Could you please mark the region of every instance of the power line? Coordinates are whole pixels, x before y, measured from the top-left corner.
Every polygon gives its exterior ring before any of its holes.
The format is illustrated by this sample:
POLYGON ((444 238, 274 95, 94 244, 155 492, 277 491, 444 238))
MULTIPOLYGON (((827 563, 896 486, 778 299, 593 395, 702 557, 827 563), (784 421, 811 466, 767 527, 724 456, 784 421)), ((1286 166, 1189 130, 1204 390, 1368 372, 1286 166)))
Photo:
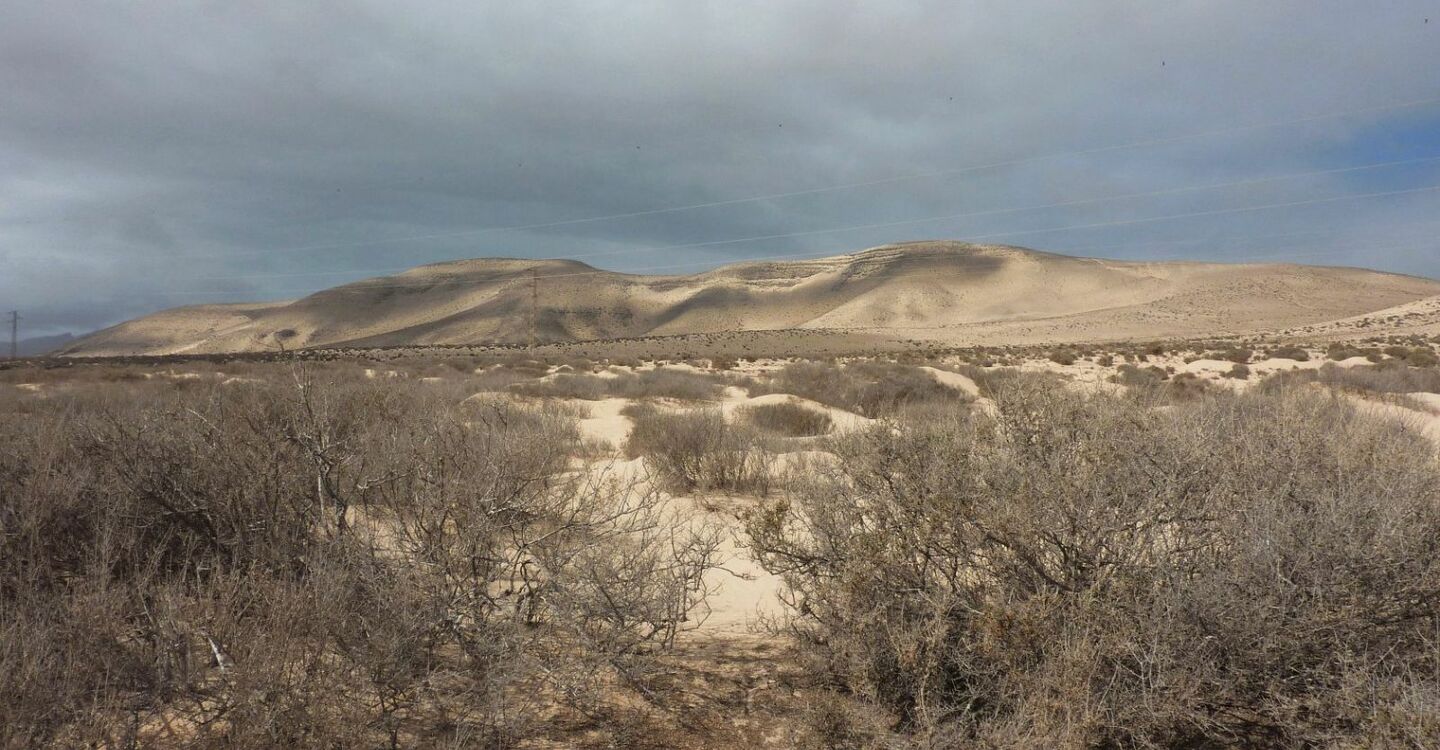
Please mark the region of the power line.
MULTIPOLYGON (((1049 233, 1061 231, 1093 229, 1116 226, 1129 226, 1181 219, 1245 213, 1283 208, 1317 205, 1346 201, 1429 192, 1440 190, 1440 184, 1416 188, 1375 192, 1207 211, 1191 212, 1133 219, 965 236, 964 241, 970 241, 1049 233)), ((893 226, 898 222, 888 222, 753 238, 749 239, 769 239, 893 226)), ((823 257, 832 251, 814 252, 736 258, 732 263, 753 262, 823 257)), ((331 290, 338 291, 350 286, 364 285, 356 289, 414 288, 436 285, 433 281, 415 283, 365 284, 363 279, 331 290)), ((603 274, 622 274, 631 272, 596 270, 544 275, 546 279, 603 274)), ((667 270, 694 266, 694 262, 638 268, 633 271, 667 270)), ((669 248, 694 247, 706 244, 728 244, 742 240, 731 240, 714 243, 697 243, 669 248)), ((279 294, 303 290, 280 290, 279 294)), ((275 275, 274 278, 283 278, 289 275, 275 275)))
POLYGON ((307 245, 204 256, 192 255, 187 258, 214 257, 249 257, 274 253, 300 252, 370 246, 425 240, 473 236, 499 232, 535 230, 760 202, 948 176, 1078 156, 1085 156, 1181 142, 1234 133, 1253 131, 1342 118, 1363 114, 1423 107, 1440 103, 1440 98, 1429 98, 1326 113, 1283 120, 1229 127, 1077 150, 1036 155, 919 173, 839 184, 809 189, 752 195, 730 199, 571 219, 378 239, 307 245))
POLYGON ((539 311, 539 291, 538 276, 536 270, 532 268, 530 271, 530 293, 529 340, 529 349, 533 350, 536 346, 537 332, 537 326, 539 311))
MULTIPOLYGON (((1158 258, 1158 262, 1183 261, 1222 263, 1243 263, 1272 260, 1293 260, 1340 255, 1353 251, 1349 249, 1333 249, 1324 251, 1305 253, 1277 253, 1262 255, 1249 255, 1239 260, 1215 261, 1191 257, 1158 258)), ((309 294, 332 291, 362 292, 379 289, 420 288, 448 283, 453 285, 458 281, 452 279, 426 284, 401 285, 397 284, 367 284, 356 282, 353 289, 336 288, 321 290, 298 289, 290 290, 280 290, 280 293, 300 293, 309 294)), ((822 260, 860 255, 856 253, 836 255, 830 250, 806 253, 739 259, 735 264, 776 260, 822 260)), ((1364 249, 1374 251, 1411 251, 1436 249, 1440 240, 1425 240, 1418 242, 1408 242, 1380 245, 1367 245, 1364 249)), ((597 270, 593 271, 538 276, 539 279, 549 280, 596 275, 634 276, 639 274, 597 270)), ((215 294, 211 292, 173 292, 164 294, 171 296, 190 296, 215 294)), ((688 263, 638 270, 665 270, 694 264, 688 263)), ((1146 262, 1141 260, 1109 259, 1130 263, 1146 262)), ((697 275, 709 271, 698 271, 697 275)))
POLYGON ((11 334, 10 359, 18 359, 18 325, 20 318, 18 310, 10 311, 11 325, 11 334))
MULTIPOLYGON (((1185 239, 1159 240, 1133 243, 1097 243, 1086 245, 1066 245, 1063 250, 1066 254, 1095 250, 1107 251, 1125 249, 1133 250, 1166 247, 1177 245, 1217 245, 1242 240, 1270 239, 1318 235, 1330 235, 1341 233, 1335 227, 1309 230, 1255 235, 1229 235, 1217 237, 1196 237, 1185 239)), ((1440 226, 1440 220, 1424 220, 1422 221, 1390 222, 1385 224, 1385 229, 1416 226, 1440 226)), ((1237 250, 1253 249, 1253 245, 1249 247, 1230 248, 1237 250)))
MULTIPOLYGON (((1113 201, 1255 185, 1301 178, 1337 174, 1440 161, 1440 155, 1373 163, 1224 182, 1070 200, 1053 203, 942 215, 852 226, 848 226, 663 246, 632 248, 573 256, 566 259, 587 260, 595 258, 732 244, 910 225, 935 221, 982 217, 1077 206, 1113 201)), ((292 278, 304 276, 331 276, 355 273, 392 273, 405 270, 410 267, 390 267, 381 269, 358 269, 339 271, 239 275, 223 277, 199 277, 193 281, 226 281, 268 278, 292 278)))

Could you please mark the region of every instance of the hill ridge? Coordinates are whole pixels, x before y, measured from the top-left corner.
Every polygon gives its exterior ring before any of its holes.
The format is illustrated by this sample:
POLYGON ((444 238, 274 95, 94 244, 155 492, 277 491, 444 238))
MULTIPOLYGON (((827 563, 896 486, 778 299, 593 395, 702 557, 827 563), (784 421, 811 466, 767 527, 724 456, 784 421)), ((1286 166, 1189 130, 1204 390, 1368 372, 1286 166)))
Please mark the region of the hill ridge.
POLYGON ((1151 338, 1292 329, 1358 316, 1440 295, 1440 281, 1367 270, 1288 264, 1230 264, 1196 261, 1131 261, 1063 255, 1021 247, 945 241, 909 241, 821 258, 741 261, 690 274, 646 275, 608 271, 568 259, 481 258, 441 262, 341 285, 289 301, 193 306, 166 310, 120 324, 69 343, 60 353, 70 355, 208 353, 306 347, 519 343, 527 340, 532 313, 541 340, 568 341, 733 331, 832 330, 908 331, 932 340, 959 343, 1013 339, 1027 342, 1151 338), (540 305, 531 310, 531 276, 537 277, 540 305))

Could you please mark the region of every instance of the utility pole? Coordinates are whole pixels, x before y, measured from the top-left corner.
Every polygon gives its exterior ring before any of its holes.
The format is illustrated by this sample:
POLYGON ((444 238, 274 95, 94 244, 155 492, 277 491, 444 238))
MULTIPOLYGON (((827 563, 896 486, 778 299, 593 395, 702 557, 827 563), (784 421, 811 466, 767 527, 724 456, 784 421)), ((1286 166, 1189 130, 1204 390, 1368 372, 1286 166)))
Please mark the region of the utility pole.
POLYGON ((536 270, 532 268, 531 273, 530 285, 531 289, 531 298, 529 326, 529 350, 533 351, 536 346, 536 334, 538 314, 538 276, 536 270))
POLYGON ((10 311, 11 323, 11 336, 10 359, 18 359, 18 323, 20 318, 18 310, 10 311))

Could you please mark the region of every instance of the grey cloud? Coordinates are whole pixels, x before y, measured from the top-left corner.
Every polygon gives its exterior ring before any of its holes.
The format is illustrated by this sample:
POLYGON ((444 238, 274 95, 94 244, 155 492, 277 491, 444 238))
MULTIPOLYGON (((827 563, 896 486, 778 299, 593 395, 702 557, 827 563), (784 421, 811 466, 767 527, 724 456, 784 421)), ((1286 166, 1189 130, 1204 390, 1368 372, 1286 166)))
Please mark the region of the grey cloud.
MULTIPOLYGON (((1405 1, 1363 11, 1342 2, 1073 3, 832 2, 258 3, 0 3, 0 307, 21 307, 40 331, 94 327, 174 304, 287 296, 387 269, 458 257, 596 255, 596 265, 624 270, 688 263, 695 267, 753 256, 847 251, 891 240, 997 234, 1440 184, 1440 164, 1062 208, 666 251, 643 249, 994 210, 1440 154, 1440 105, 1424 106, 789 198, 522 231, 464 232, 812 189, 1440 96, 1440 24, 1422 24, 1426 3, 1405 1)), ((1117 257, 1196 257, 1240 260, 1263 254, 1313 255, 1315 260, 1440 276, 1440 263, 1420 222, 1434 215, 1440 195, 1414 195, 1150 224, 1014 235, 1014 244, 1117 257)))

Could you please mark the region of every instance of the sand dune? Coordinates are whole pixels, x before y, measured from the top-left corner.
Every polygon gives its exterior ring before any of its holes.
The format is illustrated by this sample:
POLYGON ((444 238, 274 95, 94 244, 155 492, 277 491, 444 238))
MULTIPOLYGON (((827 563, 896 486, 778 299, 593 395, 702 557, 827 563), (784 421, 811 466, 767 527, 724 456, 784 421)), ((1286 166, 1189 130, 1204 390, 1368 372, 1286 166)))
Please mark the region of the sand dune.
POLYGON ((1429 336, 1440 335, 1440 295, 1438 295, 1342 319, 1300 327, 1291 333, 1322 338, 1347 338, 1363 335, 1375 335, 1381 332, 1394 335, 1420 335, 1429 336))
POLYGON ((532 273, 538 300, 533 312, 538 339, 553 342, 731 331, 824 330, 904 332, 906 336, 957 343, 1090 341, 1301 329, 1413 304, 1440 295, 1440 281, 1363 270, 1295 265, 1132 262, 1065 256, 1020 248, 948 242, 916 242, 808 261, 738 263, 686 276, 643 276, 601 271, 576 261, 485 259, 431 265, 326 290, 292 302, 186 307, 136 319, 80 339, 61 351, 71 355, 206 353, 308 347, 513 343, 528 340, 532 313, 532 273))

